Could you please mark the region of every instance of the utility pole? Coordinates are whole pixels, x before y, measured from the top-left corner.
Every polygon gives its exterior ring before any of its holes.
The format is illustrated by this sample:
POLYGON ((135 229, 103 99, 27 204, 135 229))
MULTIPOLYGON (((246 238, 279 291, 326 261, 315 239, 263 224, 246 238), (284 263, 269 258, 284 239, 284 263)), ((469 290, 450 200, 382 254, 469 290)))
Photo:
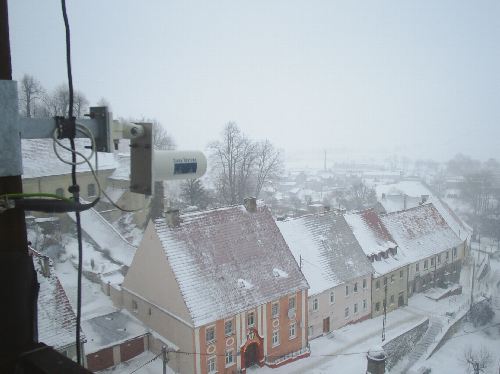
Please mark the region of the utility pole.
MULTIPOLYGON (((2 339, 0 346, 1 356, 12 362, 21 353, 29 350, 38 339, 37 334, 37 319, 36 304, 39 287, 31 257, 29 256, 24 211, 20 209, 9 209, 0 213, 0 282, 1 286, 0 299, 9 304, 2 309, 0 315, 0 335, 2 339)), ((0 141, 0 194, 22 193, 22 173, 21 142, 17 122, 18 115, 17 86, 12 77, 7 0, 0 0, 0 131, 2 135, 0 141)), ((14 372, 10 366, 5 372, 14 372)))
POLYGON ((163 369, 163 374, 166 374, 166 369, 168 360, 167 353, 167 348, 166 346, 162 346, 162 351, 163 369))
POLYGON ((384 286, 384 299, 383 304, 384 312, 383 321, 382 338, 382 342, 386 341, 385 340, 385 331, 386 325, 387 307, 387 278, 384 278, 385 285, 384 286))

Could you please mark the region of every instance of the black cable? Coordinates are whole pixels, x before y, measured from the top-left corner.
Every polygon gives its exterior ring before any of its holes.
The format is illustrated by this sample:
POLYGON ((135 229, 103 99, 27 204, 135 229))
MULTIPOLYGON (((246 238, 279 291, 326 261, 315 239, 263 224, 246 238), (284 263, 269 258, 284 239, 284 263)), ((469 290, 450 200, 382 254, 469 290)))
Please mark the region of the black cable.
POLYGON ((82 204, 79 202, 70 202, 62 200, 42 199, 31 198, 27 199, 18 199, 14 200, 15 207, 22 209, 26 211, 39 211, 49 213, 81 212, 90 209, 96 205, 99 200, 100 199, 96 199, 92 202, 87 204, 82 204))
MULTIPOLYGON (((76 123, 73 117, 73 105, 74 97, 71 64, 71 52, 70 29, 67 13, 65 0, 61 0, 61 4, 65 27, 66 37, 66 58, 68 79, 69 99, 68 118, 73 121, 74 128, 69 139, 72 152, 72 169, 71 173, 72 181, 72 185, 69 190, 72 194, 75 203, 79 203, 79 187, 77 183, 76 172, 76 149, 74 139, 76 131, 76 123)), ((77 292, 77 305, 76 328, 76 345, 77 363, 81 365, 82 361, 81 356, 80 335, 81 315, 81 304, 82 292, 81 288, 82 276, 82 233, 80 211, 75 212, 76 219, 78 250, 78 269, 77 292)))

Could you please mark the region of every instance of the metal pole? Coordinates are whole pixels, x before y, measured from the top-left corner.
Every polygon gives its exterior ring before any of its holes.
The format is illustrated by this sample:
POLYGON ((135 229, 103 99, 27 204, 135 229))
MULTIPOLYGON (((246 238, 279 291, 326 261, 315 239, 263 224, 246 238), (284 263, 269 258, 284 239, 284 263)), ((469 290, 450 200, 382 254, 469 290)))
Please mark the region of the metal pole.
POLYGON ((166 374, 166 369, 168 360, 167 359, 167 350, 166 346, 162 346, 162 350, 163 368, 163 374, 166 374))
POLYGON ((385 329, 386 325, 387 307, 386 309, 387 303, 387 281, 385 281, 384 290, 384 299, 383 303, 384 311, 383 321, 382 338, 382 342, 386 341, 385 340, 385 329))
MULTIPOLYGON (((32 260, 28 253, 26 228, 24 211, 17 209, 10 209, 0 214, 0 280, 1 286, 0 299, 8 303, 8 307, 1 308, 0 317, 0 335, 2 339, 0 350, 8 357, 13 359, 20 353, 28 349, 37 339, 36 305, 38 293, 38 285, 32 260)), ((15 95, 16 91, 15 84, 12 79, 7 0, 0 0, 0 84, 5 88, 14 85, 10 93, 15 95)), ((0 133, 10 138, 5 141, 18 142, 20 151, 20 142, 19 135, 9 131, 17 125, 17 95, 13 108, 10 102, 13 96, 8 95, 0 97, 0 133)), ((15 193, 22 193, 21 169, 17 172, 5 172, 0 175, 0 194, 15 193)), ((21 165, 20 152, 14 154, 10 152, 1 157, 0 164, 9 169, 10 165, 4 165, 8 163, 21 165)))

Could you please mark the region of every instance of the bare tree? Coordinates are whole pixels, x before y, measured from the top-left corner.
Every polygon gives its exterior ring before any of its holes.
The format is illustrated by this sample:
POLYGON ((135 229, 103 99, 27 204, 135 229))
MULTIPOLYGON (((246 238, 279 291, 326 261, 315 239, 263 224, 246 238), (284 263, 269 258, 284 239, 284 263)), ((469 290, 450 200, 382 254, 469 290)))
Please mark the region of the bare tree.
POLYGON ((237 190, 238 194, 238 202, 242 202, 249 195, 252 188, 253 178, 252 179, 255 166, 255 162, 257 155, 256 151, 257 147, 249 138, 243 137, 240 147, 241 147, 241 159, 240 164, 238 168, 237 190))
POLYGON ((77 118, 82 118, 88 111, 89 102, 83 93, 76 91, 74 95, 74 102, 73 106, 74 116, 77 118))
MULTIPOLYGON (((63 84, 54 89, 51 94, 45 94, 43 98, 44 106, 42 115, 46 117, 65 116, 68 114, 69 104, 69 88, 63 84)), ((83 93, 75 90, 73 98, 73 115, 78 118, 82 118, 87 110, 89 102, 88 101, 83 93)))
POLYGON ((22 78, 20 82, 20 94, 21 114, 29 118, 33 116, 37 105, 37 102, 41 100, 44 94, 44 90, 40 82, 31 75, 25 74, 22 78))
POLYGON ((153 142, 155 150, 173 150, 176 148, 176 144, 173 138, 167 131, 160 122, 155 119, 147 120, 141 122, 148 122, 152 123, 153 127, 153 142))
POLYGON ((256 152, 256 174, 255 197, 259 197, 259 195, 265 182, 278 177, 283 169, 283 163, 280 152, 274 148, 274 146, 267 140, 257 143, 256 152))
POLYGON ((227 204, 235 204, 242 201, 251 194, 258 198, 264 184, 275 177, 280 173, 282 165, 280 154, 269 141, 256 142, 246 137, 234 122, 230 122, 225 125, 222 135, 222 139, 209 144, 210 153, 217 191, 222 203, 227 204))
POLYGON ((473 351, 471 347, 469 347, 464 351, 464 355, 463 360, 467 367, 468 372, 471 373, 478 374, 486 372, 486 370, 492 362, 492 358, 490 353, 484 346, 480 346, 482 347, 477 351, 473 351))
POLYGON ((97 106, 104 106, 108 108, 108 111, 111 111, 111 105, 109 101, 106 98, 102 97, 97 101, 97 106))
POLYGON ((231 204, 236 204, 240 193, 242 189, 239 184, 242 180, 241 176, 242 160, 249 158, 243 154, 248 150, 248 139, 242 133, 235 122, 228 122, 223 131, 222 141, 218 141, 214 142, 209 145, 216 175, 217 182, 216 182, 219 195, 224 203, 231 204))

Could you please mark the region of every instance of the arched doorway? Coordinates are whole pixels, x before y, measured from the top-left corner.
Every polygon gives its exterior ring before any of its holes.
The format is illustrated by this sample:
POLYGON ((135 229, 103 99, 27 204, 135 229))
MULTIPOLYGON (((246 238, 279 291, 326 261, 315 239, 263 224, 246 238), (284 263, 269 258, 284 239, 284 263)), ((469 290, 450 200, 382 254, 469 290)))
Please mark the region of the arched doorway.
POLYGON ((258 351, 258 347, 257 343, 252 343, 247 346, 245 353, 245 368, 248 368, 256 364, 259 364, 258 351))
POLYGON ((263 342, 263 338, 259 335, 256 329, 252 328, 248 331, 246 343, 242 346, 241 351, 241 370, 246 373, 246 369, 254 365, 263 366, 264 364, 263 342))

